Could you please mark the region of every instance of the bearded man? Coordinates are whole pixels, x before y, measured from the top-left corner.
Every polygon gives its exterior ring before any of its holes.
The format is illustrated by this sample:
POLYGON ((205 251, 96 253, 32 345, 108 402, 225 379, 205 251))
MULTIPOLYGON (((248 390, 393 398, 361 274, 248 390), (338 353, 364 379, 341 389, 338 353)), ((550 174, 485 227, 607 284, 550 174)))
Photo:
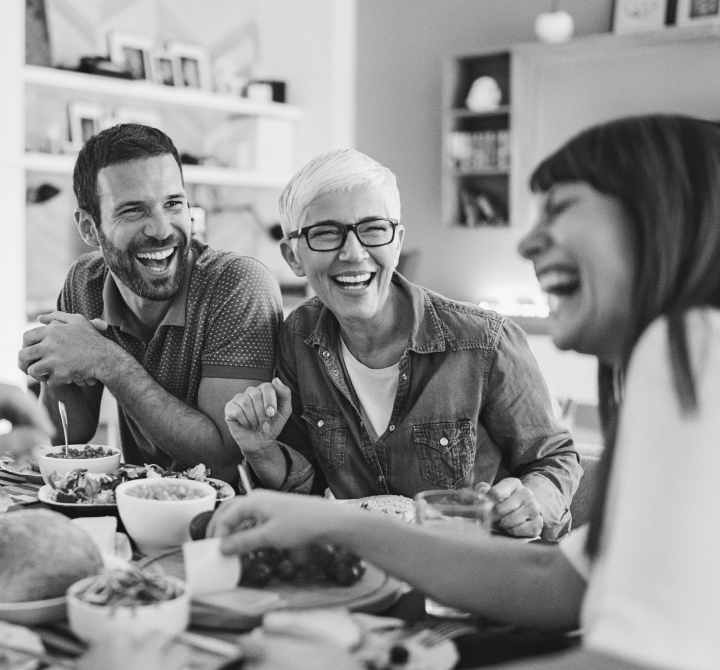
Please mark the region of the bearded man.
POLYGON ((121 444, 126 462, 184 469, 203 462, 215 476, 235 485, 241 455, 224 422, 224 404, 240 391, 273 378, 274 344, 282 318, 279 285, 269 271, 257 260, 213 249, 193 239, 180 157, 170 138, 157 129, 137 124, 120 124, 89 139, 77 158, 73 178, 78 207, 73 214, 83 241, 99 250, 80 257, 69 270, 56 311, 38 318, 43 325, 27 332, 18 358, 21 369, 42 383, 42 401, 59 429, 58 400, 67 405, 70 443, 89 442, 97 428, 103 386, 108 388, 118 403, 121 444))

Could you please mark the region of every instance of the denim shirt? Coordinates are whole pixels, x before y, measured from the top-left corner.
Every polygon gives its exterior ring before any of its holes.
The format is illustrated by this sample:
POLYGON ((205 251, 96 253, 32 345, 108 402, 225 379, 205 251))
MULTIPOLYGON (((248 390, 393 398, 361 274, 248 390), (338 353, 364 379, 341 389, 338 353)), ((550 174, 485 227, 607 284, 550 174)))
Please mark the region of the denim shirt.
POLYGON ((387 430, 374 441, 363 420, 360 405, 342 360, 339 324, 332 313, 316 297, 303 304, 287 317, 279 337, 277 375, 292 390, 293 412, 277 441, 292 448, 285 450, 290 469, 283 490, 309 491, 313 472, 309 465, 319 466, 334 496, 342 499, 384 494, 396 494, 411 497, 423 490, 471 487, 481 482, 492 484, 508 476, 518 477, 534 494, 544 519, 543 537, 553 540, 570 529, 569 505, 583 471, 569 434, 554 421, 548 390, 522 330, 513 322, 493 312, 451 300, 412 284, 395 272, 393 283, 410 297, 413 311, 412 333, 399 364, 398 389, 387 430))

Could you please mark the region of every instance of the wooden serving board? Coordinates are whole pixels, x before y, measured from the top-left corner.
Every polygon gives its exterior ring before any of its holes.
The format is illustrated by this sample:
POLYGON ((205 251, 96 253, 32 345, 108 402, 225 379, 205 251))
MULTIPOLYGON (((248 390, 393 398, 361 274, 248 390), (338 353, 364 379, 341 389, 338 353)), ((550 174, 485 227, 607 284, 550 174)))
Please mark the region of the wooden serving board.
MULTIPOLYGON (((343 607, 356 612, 379 613, 390 607, 402 594, 402 583, 386 574, 374 566, 367 564, 365 572, 359 581, 349 586, 341 586, 328 581, 319 581, 299 578, 292 581, 282 581, 274 577, 266 587, 257 590, 279 594, 283 601, 282 608, 295 610, 304 609, 343 607)), ((194 625, 242 630, 250 628, 260 623, 261 615, 240 615, 236 612, 223 614, 220 609, 194 605, 192 621, 194 625)), ((182 551, 179 550, 147 561, 142 566, 159 565, 166 574, 185 579, 182 551)))

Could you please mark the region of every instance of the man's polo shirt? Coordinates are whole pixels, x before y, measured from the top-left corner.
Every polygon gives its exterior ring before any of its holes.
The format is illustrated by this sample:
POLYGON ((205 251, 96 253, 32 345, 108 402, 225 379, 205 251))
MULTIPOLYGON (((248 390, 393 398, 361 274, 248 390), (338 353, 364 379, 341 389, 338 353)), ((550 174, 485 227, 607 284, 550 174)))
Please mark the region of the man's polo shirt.
MULTIPOLYGON (((138 331, 132 327, 123 298, 99 251, 81 256, 69 270, 58 304, 61 311, 83 314, 87 319, 101 318, 109 324, 105 335, 133 356, 164 389, 193 408, 197 408, 198 390, 202 377, 247 379, 270 381, 273 377, 275 340, 282 321, 282 303, 277 279, 257 260, 224 251, 218 251, 193 240, 181 288, 173 298, 167 313, 150 341, 144 341, 138 331)), ((172 467, 173 459, 147 439, 139 425, 118 405, 120 436, 125 461, 132 463, 155 463, 163 467, 172 467)))

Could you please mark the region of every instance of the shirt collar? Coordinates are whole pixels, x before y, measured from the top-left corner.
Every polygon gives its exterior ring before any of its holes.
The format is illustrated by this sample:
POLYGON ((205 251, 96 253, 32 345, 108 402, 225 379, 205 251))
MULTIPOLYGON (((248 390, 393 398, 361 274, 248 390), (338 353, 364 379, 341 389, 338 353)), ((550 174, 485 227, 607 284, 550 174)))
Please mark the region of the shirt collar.
MULTIPOLYGON (((127 308, 113 275, 108 268, 103 288, 103 312, 102 319, 112 326, 118 327, 122 330, 128 332, 130 327, 125 315, 127 308)), ((192 273, 195 263, 196 251, 191 244, 181 285, 178 291, 174 296, 160 326, 175 326, 184 327, 186 318, 186 307, 192 273)))
MULTIPOLYGON (((397 272, 393 272, 392 282, 410 296, 413 314, 413 326, 408 348, 416 353, 431 353, 445 351, 446 340, 453 340, 452 335, 442 324, 432 303, 432 299, 426 290, 410 282, 397 272)), ((339 324, 329 308, 323 306, 314 331, 306 340, 306 344, 329 348, 335 348, 339 346, 339 324)))

